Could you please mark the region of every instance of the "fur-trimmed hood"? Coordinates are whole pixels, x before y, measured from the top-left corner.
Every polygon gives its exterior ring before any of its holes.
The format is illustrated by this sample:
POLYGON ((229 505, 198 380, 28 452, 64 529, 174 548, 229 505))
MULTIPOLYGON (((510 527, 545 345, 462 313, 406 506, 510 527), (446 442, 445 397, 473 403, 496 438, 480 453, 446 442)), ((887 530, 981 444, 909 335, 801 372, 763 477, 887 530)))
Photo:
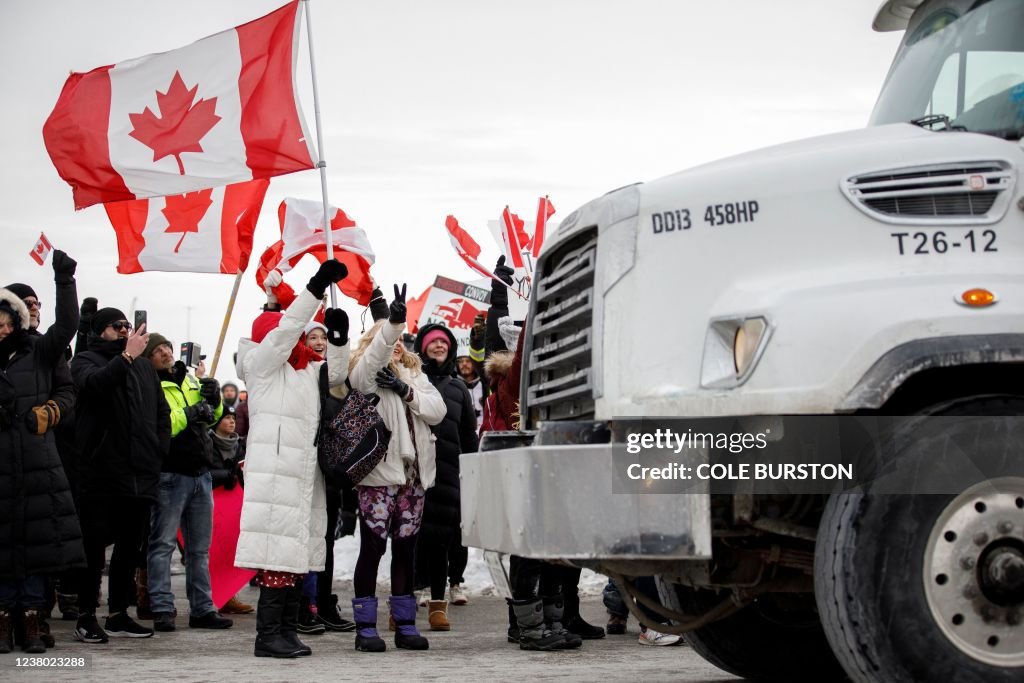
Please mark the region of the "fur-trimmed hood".
POLYGON ((505 378, 514 360, 514 353, 510 351, 498 351, 491 354, 485 362, 484 367, 488 380, 491 382, 505 378))
POLYGON ((0 303, 6 303, 19 316, 19 325, 22 330, 28 330, 30 323, 30 313, 28 308, 24 302, 16 295, 8 289, 0 288, 0 303))

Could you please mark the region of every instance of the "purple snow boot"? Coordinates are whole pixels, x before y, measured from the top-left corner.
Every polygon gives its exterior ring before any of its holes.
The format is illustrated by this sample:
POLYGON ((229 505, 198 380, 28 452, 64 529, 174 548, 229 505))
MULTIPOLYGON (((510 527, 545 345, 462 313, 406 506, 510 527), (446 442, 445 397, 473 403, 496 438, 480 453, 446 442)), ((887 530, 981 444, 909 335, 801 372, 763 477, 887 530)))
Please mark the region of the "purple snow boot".
POLYGON ((404 595, 402 596, 391 596, 389 602, 392 616, 397 627, 395 639, 396 647, 414 650, 429 650, 429 643, 427 639, 420 635, 415 625, 416 609, 416 598, 412 595, 404 595))
POLYGON ((355 650, 365 652, 382 652, 386 650, 386 645, 384 640, 380 638, 376 628, 378 601, 374 595, 370 597, 352 598, 354 620, 356 624, 355 650))

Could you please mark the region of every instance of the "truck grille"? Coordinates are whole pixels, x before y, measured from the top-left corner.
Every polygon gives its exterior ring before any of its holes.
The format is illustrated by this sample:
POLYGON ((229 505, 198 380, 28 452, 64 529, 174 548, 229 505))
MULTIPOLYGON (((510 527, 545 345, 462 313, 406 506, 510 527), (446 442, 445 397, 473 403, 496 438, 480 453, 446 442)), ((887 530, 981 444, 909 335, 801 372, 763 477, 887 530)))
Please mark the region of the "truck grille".
POLYGON ((594 286, 597 250, 597 230, 593 229, 572 239, 544 259, 532 291, 531 316, 528 326, 531 336, 525 373, 527 389, 525 396, 529 413, 523 412, 533 425, 539 420, 575 419, 592 416, 594 408, 592 367, 594 298, 594 286))
POLYGON ((843 185, 844 192, 855 206, 876 218, 889 223, 932 224, 995 223, 1006 211, 1014 182, 1014 175, 1009 162, 987 161, 985 162, 948 164, 871 173, 848 178, 843 185))

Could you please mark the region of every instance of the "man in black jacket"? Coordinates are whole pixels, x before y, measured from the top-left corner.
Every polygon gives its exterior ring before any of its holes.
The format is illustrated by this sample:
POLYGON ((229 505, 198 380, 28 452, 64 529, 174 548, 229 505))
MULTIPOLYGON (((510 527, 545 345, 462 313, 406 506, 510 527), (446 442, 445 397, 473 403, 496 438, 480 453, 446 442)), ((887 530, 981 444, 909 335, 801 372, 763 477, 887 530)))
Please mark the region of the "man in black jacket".
POLYGON ((152 629, 141 627, 126 612, 134 593, 134 574, 139 561, 150 506, 156 500, 161 464, 170 440, 169 412, 155 371, 149 360, 141 357, 149 338, 144 325, 134 332, 124 313, 114 308, 102 308, 93 315, 87 351, 75 355, 70 366, 78 393, 76 435, 81 451, 79 473, 79 508, 88 567, 78 591, 80 614, 74 636, 84 643, 105 643, 109 636, 139 638, 152 636, 152 629), (111 540, 114 546, 108 581, 108 616, 103 630, 96 620, 97 599, 105 561, 105 548, 111 540))
POLYGON ((157 371, 170 412, 171 438, 169 450, 161 468, 158 501, 152 512, 148 552, 148 589, 155 630, 174 631, 174 596, 171 591, 170 565, 179 527, 182 531, 186 572, 186 588, 190 606, 189 627, 221 629, 231 627, 233 621, 220 616, 213 601, 209 567, 209 550, 212 538, 213 514, 212 480, 213 444, 208 428, 222 415, 221 393, 217 380, 210 378, 198 379, 189 373, 183 362, 175 362, 171 343, 161 335, 153 333, 142 355, 150 359, 157 371))

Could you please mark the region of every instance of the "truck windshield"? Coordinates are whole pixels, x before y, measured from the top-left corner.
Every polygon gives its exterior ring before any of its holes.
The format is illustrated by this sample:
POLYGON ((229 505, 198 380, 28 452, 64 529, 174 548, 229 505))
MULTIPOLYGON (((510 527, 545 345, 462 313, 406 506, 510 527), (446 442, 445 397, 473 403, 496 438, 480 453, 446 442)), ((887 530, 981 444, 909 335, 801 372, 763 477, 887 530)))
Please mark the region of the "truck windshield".
POLYGON ((931 0, 915 12, 889 74, 871 118, 872 125, 902 122, 919 122, 926 117, 949 118, 948 128, 990 134, 1009 139, 1020 139, 1024 120, 1024 2, 1017 0, 931 0))

